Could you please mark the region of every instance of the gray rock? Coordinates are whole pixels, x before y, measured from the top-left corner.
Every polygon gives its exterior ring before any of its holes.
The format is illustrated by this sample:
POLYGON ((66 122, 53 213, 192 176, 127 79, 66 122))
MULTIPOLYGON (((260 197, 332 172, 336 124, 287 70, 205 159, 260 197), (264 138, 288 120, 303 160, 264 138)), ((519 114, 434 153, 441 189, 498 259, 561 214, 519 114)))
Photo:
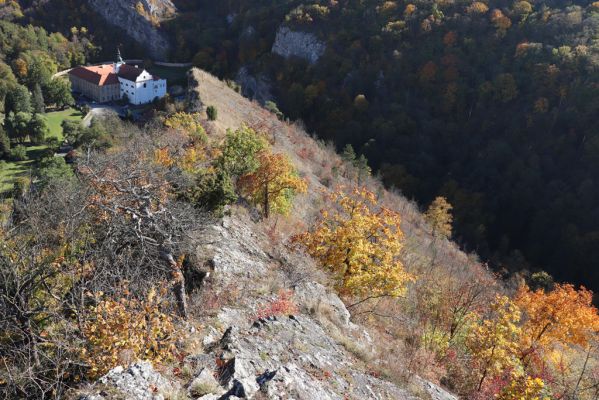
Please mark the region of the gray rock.
POLYGON ((419 378, 418 380, 425 390, 431 396, 431 400, 458 400, 458 397, 454 395, 449 393, 445 390, 437 385, 419 378))
POLYGON ((175 388, 174 385, 161 376, 162 375, 155 371, 149 362, 138 362, 125 369, 122 365, 114 368, 99 380, 100 383, 116 388, 131 400, 164 400, 164 393, 172 392, 175 388))
MULTIPOLYGON (((146 48, 152 58, 160 60, 165 60, 170 46, 166 36, 156 28, 148 17, 137 12, 136 7, 138 0, 88 0, 91 7, 106 20, 107 23, 124 29, 130 37, 146 48)), ((170 0, 143 0, 142 4, 148 15, 160 19, 165 17, 175 12, 176 8, 170 0)))
POLYGON ((326 50, 326 44, 318 39, 313 33, 297 31, 293 31, 288 27, 282 25, 277 32, 274 44, 273 43, 272 52, 285 58, 298 57, 307 61, 312 64, 316 63, 326 50))
POLYGON ((220 386, 218 382, 214 377, 212 371, 204 367, 200 373, 191 383, 189 387, 188 391, 190 395, 195 397, 199 396, 203 396, 211 394, 216 394, 221 395, 225 392, 220 386))

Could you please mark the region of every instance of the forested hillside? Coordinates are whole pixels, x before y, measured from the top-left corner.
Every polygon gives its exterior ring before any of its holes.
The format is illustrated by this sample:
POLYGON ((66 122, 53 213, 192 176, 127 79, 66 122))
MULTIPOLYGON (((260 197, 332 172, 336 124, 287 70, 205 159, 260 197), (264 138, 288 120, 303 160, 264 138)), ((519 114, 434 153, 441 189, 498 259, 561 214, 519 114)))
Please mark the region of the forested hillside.
MULTIPOLYGON (((587 2, 469 1, 322 1, 313 3, 298 1, 231 1, 226 3, 177 1, 178 16, 155 27, 171 37, 171 60, 189 61, 224 78, 236 78, 241 67, 266 83, 266 92, 288 118, 304 120, 309 130, 341 147, 348 143, 367 158, 371 167, 381 173, 386 184, 425 204, 442 194, 454 207, 457 230, 454 237, 466 248, 474 250, 500 270, 546 270, 559 279, 574 281, 598 289, 599 279, 595 261, 599 247, 599 191, 595 177, 598 169, 597 107, 597 34, 599 19, 599 4, 587 2), (327 49, 314 65, 298 58, 284 59, 271 52, 277 31, 284 24, 294 31, 314 32, 327 49)), ((109 58, 116 44, 125 44, 127 55, 143 57, 143 43, 133 43, 121 29, 110 27, 85 3, 56 0, 42 4, 22 2, 26 19, 69 34, 72 27, 90 29, 102 58, 109 58)))
POLYGON ((165 26, 173 39, 172 58, 188 60, 223 77, 234 78, 240 66, 246 66, 255 75, 268 77, 275 102, 287 117, 303 119, 310 130, 325 139, 333 139, 340 149, 346 142, 368 158, 371 167, 381 171, 385 182, 425 205, 438 195, 445 195, 454 207, 457 227, 455 239, 497 265, 513 269, 545 269, 557 277, 599 288, 599 278, 595 262, 599 245, 599 220, 597 176, 599 169, 597 42, 599 4, 587 2, 511 1, 328 1, 315 2, 283 1, 178 2, 180 16, 165 26), (324 55, 314 65, 296 58, 284 59, 270 52, 279 26, 288 25, 293 31, 313 32, 327 45, 324 55))

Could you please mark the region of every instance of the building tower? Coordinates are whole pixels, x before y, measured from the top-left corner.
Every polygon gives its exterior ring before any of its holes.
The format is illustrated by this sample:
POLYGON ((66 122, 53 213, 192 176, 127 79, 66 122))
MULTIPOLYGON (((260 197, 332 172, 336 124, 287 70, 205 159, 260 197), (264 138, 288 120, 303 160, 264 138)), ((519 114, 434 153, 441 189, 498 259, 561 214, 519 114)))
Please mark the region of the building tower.
POLYGON ((121 66, 121 65, 125 64, 125 63, 122 58, 121 54, 120 49, 121 48, 117 47, 117 60, 115 64, 115 73, 119 74, 119 70, 121 66))

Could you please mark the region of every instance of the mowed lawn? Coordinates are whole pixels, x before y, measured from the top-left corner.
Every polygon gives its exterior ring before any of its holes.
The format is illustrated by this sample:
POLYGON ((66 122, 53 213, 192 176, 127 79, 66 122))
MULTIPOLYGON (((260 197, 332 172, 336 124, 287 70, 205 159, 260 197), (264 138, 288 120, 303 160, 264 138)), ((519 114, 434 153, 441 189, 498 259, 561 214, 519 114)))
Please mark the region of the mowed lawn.
MULTIPOLYGON (((0 161, 0 193, 11 190, 17 177, 26 175, 30 172, 31 168, 35 167, 37 163, 48 147, 44 145, 34 146, 28 143, 24 143, 27 149, 28 160, 22 161, 0 161)), ((61 124, 64 120, 82 121, 84 115, 78 110, 69 108, 62 111, 50 112, 44 115, 50 131, 49 137, 53 137, 62 142, 63 136, 61 124)))
POLYGON ((65 120, 81 121, 84 116, 81 112, 75 109, 69 108, 62 111, 59 111, 47 113, 45 115, 46 122, 50 130, 50 137, 55 137, 62 142, 63 139, 61 123, 65 120))

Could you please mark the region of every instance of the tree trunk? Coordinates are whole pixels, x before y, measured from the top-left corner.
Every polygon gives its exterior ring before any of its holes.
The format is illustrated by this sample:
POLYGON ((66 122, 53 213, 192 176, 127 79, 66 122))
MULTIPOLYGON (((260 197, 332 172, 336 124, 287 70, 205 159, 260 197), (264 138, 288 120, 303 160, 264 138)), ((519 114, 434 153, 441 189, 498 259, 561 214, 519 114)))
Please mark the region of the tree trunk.
POLYGON ((164 259, 168 262, 172 270, 172 275, 174 283, 173 290, 178 308, 180 316, 184 319, 188 319, 188 312, 186 295, 185 286, 185 278, 180 266, 179 266, 170 252, 162 251, 162 255, 164 259))
POLYGON ((270 212, 269 214, 270 203, 268 187, 268 183, 266 183, 265 186, 264 204, 264 208, 265 218, 268 220, 270 212))

